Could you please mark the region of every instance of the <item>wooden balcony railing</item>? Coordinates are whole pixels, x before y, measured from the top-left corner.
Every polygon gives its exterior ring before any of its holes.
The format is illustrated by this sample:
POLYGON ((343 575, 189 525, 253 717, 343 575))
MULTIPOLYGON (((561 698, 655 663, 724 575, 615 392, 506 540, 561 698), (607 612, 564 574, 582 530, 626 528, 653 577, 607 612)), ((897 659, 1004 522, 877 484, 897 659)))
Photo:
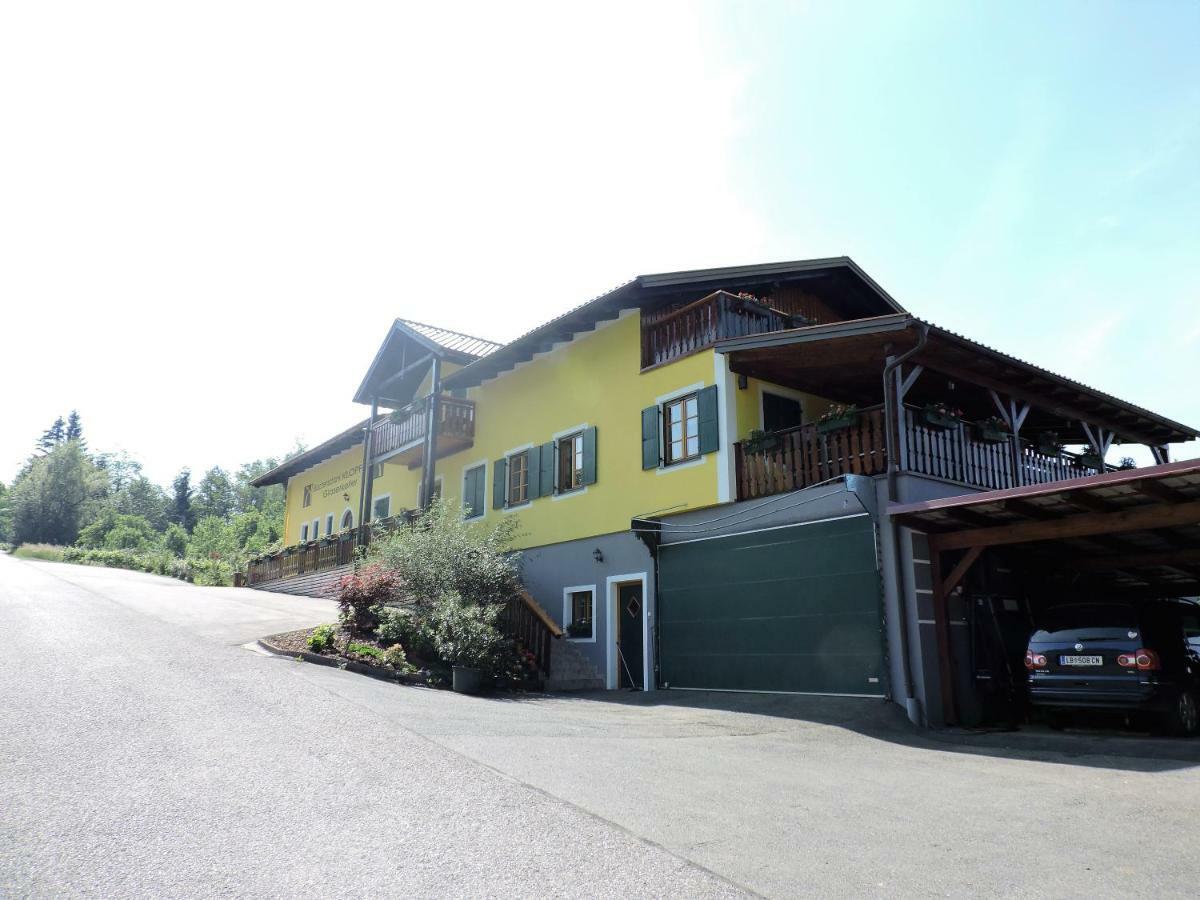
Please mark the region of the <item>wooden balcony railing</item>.
POLYGON ((352 563, 361 535, 363 544, 369 544, 372 539, 395 528, 401 523, 411 520, 417 513, 413 511, 406 512, 303 544, 286 547, 275 553, 248 562, 245 584, 252 586, 267 582, 331 570, 352 563))
POLYGON ((792 317, 745 298, 722 291, 718 291, 681 308, 657 313, 644 313, 642 317, 641 340, 641 364, 644 369, 696 352, 724 339, 781 330, 793 326, 792 317))
MULTIPOLYGON (((1046 454, 1022 439, 1015 455, 1011 436, 997 443, 978 439, 969 423, 960 422, 946 429, 925 424, 920 410, 906 407, 901 410, 898 469, 987 490, 1046 483, 1097 474, 1097 469, 1083 465, 1078 457, 1068 453, 1046 454)), ((886 472, 887 460, 883 410, 879 407, 862 411, 853 427, 823 434, 815 424, 768 434, 765 446, 747 448, 748 441, 734 444, 739 501, 752 499, 806 487, 846 474, 878 475, 886 472)))
POLYGON ((753 499, 805 487, 847 474, 876 475, 886 471, 886 446, 882 406, 862 411, 853 427, 824 433, 813 423, 767 435, 767 445, 747 451, 745 442, 735 443, 735 460, 739 500, 753 499))
MULTIPOLYGON (((373 430, 373 456, 377 458, 405 447, 418 444, 425 437, 429 398, 425 398, 405 408, 397 421, 390 416, 386 416, 375 423, 373 430)), ((473 401, 442 396, 438 404, 438 439, 446 438, 449 444, 441 449, 462 449, 474 440, 475 406, 473 401)))

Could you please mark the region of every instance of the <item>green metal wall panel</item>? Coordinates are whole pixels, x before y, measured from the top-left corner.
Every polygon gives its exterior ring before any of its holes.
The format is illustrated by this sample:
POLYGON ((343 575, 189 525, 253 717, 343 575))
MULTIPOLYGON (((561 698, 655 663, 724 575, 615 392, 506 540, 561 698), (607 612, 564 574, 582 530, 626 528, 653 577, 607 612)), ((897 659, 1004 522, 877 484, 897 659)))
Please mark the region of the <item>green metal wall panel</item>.
POLYGON ((736 690, 881 695, 885 693, 880 583, 873 520, 866 515, 659 547, 658 608, 660 682, 675 687, 736 690))

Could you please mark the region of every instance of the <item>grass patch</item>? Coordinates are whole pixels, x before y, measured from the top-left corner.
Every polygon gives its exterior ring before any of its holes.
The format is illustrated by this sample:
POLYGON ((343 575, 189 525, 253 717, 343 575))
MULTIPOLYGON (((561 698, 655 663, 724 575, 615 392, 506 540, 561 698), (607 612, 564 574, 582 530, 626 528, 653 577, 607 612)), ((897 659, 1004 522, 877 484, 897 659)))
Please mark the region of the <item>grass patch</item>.
POLYGON ((22 544, 12 551, 12 555, 19 558, 49 561, 63 562, 68 548, 61 546, 49 544, 22 544))

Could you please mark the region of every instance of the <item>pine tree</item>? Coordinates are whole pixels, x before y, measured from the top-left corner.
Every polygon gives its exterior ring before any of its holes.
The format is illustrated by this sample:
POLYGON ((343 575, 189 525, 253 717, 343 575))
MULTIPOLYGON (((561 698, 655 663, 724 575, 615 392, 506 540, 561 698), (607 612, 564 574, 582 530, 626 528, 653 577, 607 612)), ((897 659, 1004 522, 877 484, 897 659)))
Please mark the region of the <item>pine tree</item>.
POLYGON ((86 442, 83 437, 81 418, 77 410, 72 410, 67 418, 65 432, 65 440, 76 440, 82 449, 86 451, 87 447, 86 442))
POLYGON ((44 453, 50 452, 65 439, 66 427, 63 419, 60 415, 54 422, 51 427, 44 432, 37 444, 38 449, 44 453))
POLYGON ((190 480, 190 469, 184 468, 175 478, 172 485, 173 495, 168 513, 168 520, 183 527, 190 534, 195 524, 195 516, 192 506, 192 490, 190 480))

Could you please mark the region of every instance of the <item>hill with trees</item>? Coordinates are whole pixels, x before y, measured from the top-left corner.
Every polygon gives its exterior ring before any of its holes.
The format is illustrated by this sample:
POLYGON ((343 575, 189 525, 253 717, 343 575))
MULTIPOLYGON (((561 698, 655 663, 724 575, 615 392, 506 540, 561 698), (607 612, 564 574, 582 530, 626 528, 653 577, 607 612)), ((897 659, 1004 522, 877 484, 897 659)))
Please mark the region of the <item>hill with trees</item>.
MULTIPOLYGON (((195 480, 187 467, 178 472, 168 491, 145 476, 142 465, 127 452, 89 452, 80 415, 73 409, 66 418, 59 416, 35 442, 35 449, 9 486, 0 481, 0 544, 47 546, 38 554, 44 557, 119 565, 187 577, 200 583, 227 585, 249 557, 280 545, 283 530, 284 490, 279 484, 258 489, 249 482, 280 463, 280 458, 262 458, 242 465, 233 474, 215 465, 195 480)), ((299 446, 282 459, 303 451, 299 446)))

